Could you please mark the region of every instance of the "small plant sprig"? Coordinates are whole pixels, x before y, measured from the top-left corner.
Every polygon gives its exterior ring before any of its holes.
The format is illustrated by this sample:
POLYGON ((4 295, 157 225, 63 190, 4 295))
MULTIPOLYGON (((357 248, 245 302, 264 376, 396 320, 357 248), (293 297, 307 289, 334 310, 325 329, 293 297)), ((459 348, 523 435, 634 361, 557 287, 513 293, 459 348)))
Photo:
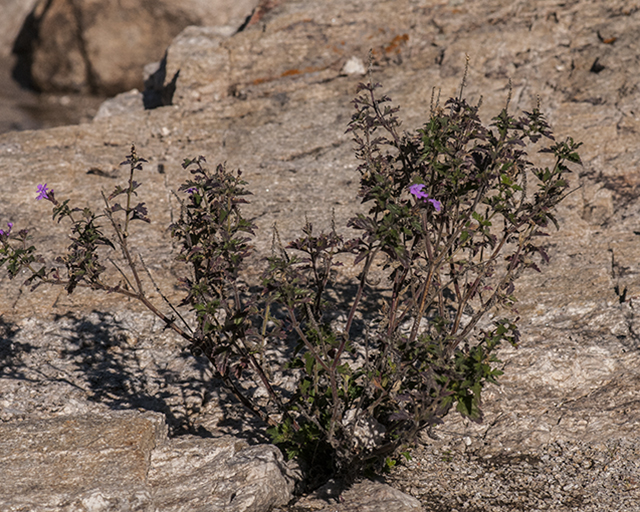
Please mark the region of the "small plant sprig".
POLYGON ((148 298, 140 274, 140 268, 144 266, 141 255, 137 258, 131 253, 128 242, 131 221, 149 221, 144 203, 132 204, 140 184, 133 179, 135 171, 142 171, 142 165, 146 160, 138 157, 133 145, 130 154, 121 165, 129 165, 130 169, 128 183, 125 187, 117 186, 109 196, 102 194, 105 207, 102 214, 98 215, 88 208, 71 208, 69 198, 60 203, 56 198, 53 190, 42 184, 38 185, 36 201, 47 200, 53 204, 53 220, 61 221, 66 218, 71 224, 70 244, 66 254, 55 259, 58 265, 47 268, 45 258, 36 253, 35 245, 27 247, 29 238, 28 230, 20 230, 15 237, 10 235, 12 223, 8 232, 0 232, 0 267, 6 263, 10 280, 25 271, 31 273, 24 284, 30 284, 32 290, 43 284, 63 286, 70 295, 78 287, 120 294, 140 301, 171 328, 185 339, 192 340, 190 334, 179 326, 174 319, 162 313, 148 298), (117 246, 120 250, 123 262, 119 265, 112 257, 106 257, 122 277, 117 283, 109 283, 102 278, 106 268, 101 262, 100 249, 105 248, 112 252, 117 246), (113 233, 111 239, 103 234, 103 227, 98 223, 103 216, 109 220, 113 233), (126 197, 125 207, 111 201, 122 194, 126 197), (61 276, 62 264, 66 270, 66 277, 61 276))
POLYGON ((0 230, 0 266, 6 263, 11 279, 26 268, 32 288, 42 283, 62 285, 71 294, 78 286, 121 294, 141 302, 187 342, 194 355, 207 357, 218 377, 249 411, 263 420, 271 437, 291 457, 301 458, 318 483, 335 473, 351 477, 365 470, 389 468, 417 442, 420 432, 437 424, 453 409, 474 421, 482 421, 482 388, 502 375, 495 352, 502 342, 518 345, 515 282, 528 268, 540 272, 539 263, 549 261, 543 243, 549 223, 558 226, 554 211, 567 193, 568 162, 580 163, 575 141, 556 142, 538 107, 516 119, 508 113, 508 104, 487 128, 478 117, 479 105, 471 105, 460 95, 441 106, 432 100, 430 120, 415 133, 401 133, 397 107, 391 107, 389 98, 375 96, 378 84, 360 84, 349 126, 360 162, 360 199, 369 211, 355 215, 347 224, 357 236, 346 240, 333 223, 329 233, 315 231, 311 222, 304 225, 301 236, 284 246, 275 231, 273 249, 259 283, 247 277, 248 262, 257 260, 250 242, 256 227, 241 214, 248 192, 240 175, 220 165, 210 172, 203 157, 183 161, 191 176, 176 194, 182 205, 180 219, 170 227, 186 272, 180 281, 186 295, 177 307, 161 295, 169 314, 147 297, 142 271, 153 282, 144 261, 129 248, 129 233, 133 221, 149 222, 144 204, 135 202, 139 185, 134 179, 145 161, 137 156, 134 146, 125 162, 130 168, 128 184, 103 197, 104 211, 99 215, 58 202, 46 185, 39 185, 39 197, 54 203, 53 219, 71 221, 71 246, 55 267, 49 267, 28 242, 27 231, 0 230), (360 270, 353 295, 339 295, 340 266, 349 260, 360 270), (552 144, 539 150, 553 156, 552 167, 535 168, 524 149, 545 139, 552 144), (104 260, 112 263, 121 278, 115 283, 104 279, 104 260), (113 235, 108 238, 99 222, 105 217, 113 235), (376 312, 365 306, 365 302, 381 305, 376 312), (341 321, 334 312, 345 313, 341 321))

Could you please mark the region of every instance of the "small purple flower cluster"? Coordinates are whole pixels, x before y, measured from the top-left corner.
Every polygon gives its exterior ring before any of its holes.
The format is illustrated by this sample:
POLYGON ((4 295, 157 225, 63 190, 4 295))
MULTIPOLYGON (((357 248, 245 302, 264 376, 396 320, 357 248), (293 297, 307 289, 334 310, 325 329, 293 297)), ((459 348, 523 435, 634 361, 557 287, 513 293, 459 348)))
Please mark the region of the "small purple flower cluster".
POLYGON ((428 194, 423 191, 425 185, 421 184, 415 184, 409 187, 409 192, 417 198, 415 199, 423 199, 424 202, 430 202, 434 207, 437 212, 441 212, 441 202, 435 199, 430 199, 428 194))
POLYGON ((9 222, 7 224, 9 228, 6 232, 4 230, 0 229, 0 236, 8 236, 10 233, 12 229, 13 225, 13 223, 9 222))
POLYGON ((38 193, 39 193, 35 200, 38 200, 45 199, 49 200, 50 198, 48 195, 49 192, 53 193, 53 189, 49 189, 48 190, 47 185, 46 183, 44 184, 39 184, 37 187, 38 193))

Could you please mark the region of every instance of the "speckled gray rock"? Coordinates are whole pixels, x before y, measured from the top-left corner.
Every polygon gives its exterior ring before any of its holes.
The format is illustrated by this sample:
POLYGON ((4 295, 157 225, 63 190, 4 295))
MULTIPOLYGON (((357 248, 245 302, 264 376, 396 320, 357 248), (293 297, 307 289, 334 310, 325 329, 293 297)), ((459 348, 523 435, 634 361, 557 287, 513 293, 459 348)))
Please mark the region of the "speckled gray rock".
POLYGON ((311 511, 334 512, 421 512, 423 508, 419 500, 392 487, 384 482, 366 480, 357 482, 345 488, 337 482, 331 481, 308 496, 296 501, 293 509, 297 512, 311 511))
POLYGON ((149 482, 156 490, 154 496, 155 504, 167 510, 217 510, 262 512, 290 502, 295 483, 289 476, 289 470, 283 461, 282 453, 272 445, 249 446, 244 442, 232 437, 227 437, 222 440, 197 439, 177 440, 152 453, 149 482))
POLYGON ((142 503, 151 501, 150 487, 145 483, 151 451, 166 437, 166 427, 160 415, 120 415, 106 416, 75 416, 43 420, 0 423, 0 463, 3 469, 3 483, 0 487, 0 502, 2 510, 82 510, 82 505, 91 510, 139 510, 142 503), (109 505, 103 508, 97 507, 99 503, 109 505))
MULTIPOLYGON (((225 160, 230 168, 241 168, 253 194, 245 210, 260 228, 253 245, 262 254, 268 254, 274 221, 283 240, 297 233, 305 215, 319 228, 328 227, 332 209, 339 227, 361 207, 354 199, 358 179, 350 139, 344 132, 352 112, 350 104, 361 76, 344 72, 346 62, 355 57, 366 63, 369 47, 374 51, 373 77, 399 105, 406 129, 418 128, 428 113, 432 87, 441 86, 443 98, 457 92, 467 52, 471 59, 466 96, 473 102, 484 96, 481 117, 487 121, 505 104, 509 77, 513 82, 512 110, 529 110, 539 101, 560 140, 569 135, 585 142, 581 152, 584 165, 571 175, 572 192, 559 211, 560 230, 549 238, 550 265, 521 279, 516 289, 522 339, 519 349, 504 348, 499 355, 506 363, 500 385, 486 388, 484 425, 468 424, 453 415, 435 432, 451 450, 476 450, 479 457, 544 451, 555 443, 581 443, 585 453, 606 437, 611 443, 636 438, 639 427, 640 359, 638 300, 640 293, 639 237, 640 99, 635 88, 640 8, 623 1, 595 1, 515 3, 507 0, 476 2, 396 1, 310 2, 277 2, 246 30, 222 41, 205 29, 186 29, 169 50, 167 77, 179 69, 174 105, 102 118, 88 125, 0 136, 0 223, 33 228, 33 242, 56 252, 66 247, 65 226, 51 223, 49 205, 34 202, 37 183, 48 183, 60 197, 99 208, 101 188, 108 191, 125 178, 118 166, 135 140, 140 154, 148 159, 139 193, 149 207, 152 223, 131 235, 161 288, 174 299, 181 296, 174 286, 180 268, 167 252, 171 242, 167 227, 178 206, 171 192, 185 177, 181 159, 204 154, 212 165, 225 160), (199 58, 188 60, 190 39, 203 44, 191 50, 199 58)), ((249 435, 254 428, 219 389, 204 364, 181 352, 183 345, 135 303, 82 291, 69 297, 55 289, 23 290, 2 276, 0 302, 4 331, 0 370, 1 420, 12 421, 100 411, 113 407, 141 408, 164 413, 173 434, 201 432, 249 435)), ((429 495, 406 488, 426 505, 429 495)), ((411 469, 424 479, 428 476, 416 463, 411 469)), ((346 265, 345 277, 358 271, 346 265)))
POLYGON ((229 436, 213 439, 190 436, 174 440, 167 439, 167 429, 162 414, 122 412, 100 415, 62 416, 54 419, 0 423, 0 462, 3 474, 3 483, 0 487, 0 506, 3 511, 31 510, 46 511, 171 511, 222 510, 230 512, 259 512, 289 503, 295 482, 289 476, 280 451, 271 445, 250 446, 244 441, 229 436))
POLYGON ((136 89, 132 89, 131 91, 124 92, 117 95, 113 98, 108 99, 101 104, 94 118, 96 120, 112 116, 135 112, 141 112, 145 109, 143 95, 144 94, 136 89))

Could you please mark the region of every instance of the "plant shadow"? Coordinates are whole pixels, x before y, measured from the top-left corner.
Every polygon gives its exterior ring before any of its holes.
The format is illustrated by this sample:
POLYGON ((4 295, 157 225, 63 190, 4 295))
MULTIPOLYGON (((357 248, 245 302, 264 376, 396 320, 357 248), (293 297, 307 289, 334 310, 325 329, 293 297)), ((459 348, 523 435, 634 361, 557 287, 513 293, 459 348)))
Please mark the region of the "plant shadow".
POLYGON ((206 359, 194 357, 188 350, 176 351, 174 346, 164 347, 136 339, 127 326, 112 313, 95 310, 85 316, 71 311, 53 317, 58 335, 64 339, 56 362, 38 367, 21 359, 26 354, 42 351, 45 347, 21 341, 20 327, 0 316, 0 379, 34 382, 40 390, 47 387, 48 383, 62 382, 82 391, 87 401, 99 403, 113 410, 136 410, 157 412, 165 415, 170 436, 193 435, 206 438, 227 434, 245 439, 251 444, 269 441, 259 433, 264 431, 255 419, 248 414, 234 396, 226 392, 221 381, 215 378, 206 359), (215 418, 219 418, 215 427, 210 421, 206 427, 199 423, 204 408, 212 401, 216 401, 215 418), (47 371, 44 366, 50 366, 54 371, 47 371))
POLYGON ((21 329, 15 323, 6 320, 0 314, 0 379, 28 380, 24 367, 19 364, 20 354, 33 352, 36 348, 33 344, 18 341, 17 336, 21 329))

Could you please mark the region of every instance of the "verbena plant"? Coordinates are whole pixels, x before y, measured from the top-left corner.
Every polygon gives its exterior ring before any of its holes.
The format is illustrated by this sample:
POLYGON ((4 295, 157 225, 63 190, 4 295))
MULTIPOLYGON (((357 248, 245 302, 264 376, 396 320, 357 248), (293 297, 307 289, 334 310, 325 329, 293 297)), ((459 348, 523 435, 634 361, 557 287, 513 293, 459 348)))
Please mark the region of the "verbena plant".
POLYGON ((387 468, 398 454, 415 443, 420 432, 442 421, 452 407, 473 421, 482 421, 481 394, 484 385, 501 375, 495 353, 501 342, 518 343, 513 282, 527 269, 539 270, 537 261, 548 261, 542 242, 550 222, 558 226, 553 211, 567 193, 567 162, 580 162, 575 141, 554 142, 548 123, 537 107, 517 119, 508 113, 508 103, 488 128, 478 118, 479 105, 471 105, 460 95, 441 106, 432 100, 430 119, 420 130, 401 134, 395 109, 386 96, 376 97, 377 84, 360 84, 348 130, 354 136, 360 176, 359 197, 367 210, 349 220, 350 239, 333 227, 329 232, 316 233, 307 221, 300 237, 283 247, 277 235, 260 283, 252 283, 242 274, 253 251, 250 241, 256 227, 241 212, 248 192, 240 173, 229 172, 222 164, 209 171, 203 156, 183 162, 192 175, 180 188, 182 215, 171 227, 187 277, 180 280, 186 294, 179 305, 151 302, 144 288, 153 282, 144 262, 129 247, 129 233, 135 221, 149 222, 144 204, 136 201, 139 185, 133 178, 145 162, 133 148, 125 163, 129 166, 129 181, 103 197, 104 207, 99 215, 87 208, 70 208, 68 199, 60 203, 46 185, 40 185, 38 198, 53 202, 53 218, 71 224, 71 246, 55 265, 46 262, 29 243, 27 231, 0 231, 0 265, 6 264, 11 279, 27 268, 33 289, 42 283, 64 286, 70 294, 79 286, 120 294, 140 301, 188 343, 193 353, 207 358, 223 383, 251 413, 262 419, 273 439, 290 457, 298 457, 324 477, 337 473, 353 475, 386 461, 387 468), (553 143, 539 150, 553 157, 551 167, 537 168, 528 159, 525 148, 545 138, 553 143), (360 268, 353 294, 339 294, 336 290, 347 280, 338 270, 346 261, 360 268), (114 265, 121 277, 115 281, 105 279, 105 260, 114 265), (380 304, 376 311, 364 306, 366 300, 380 304))

